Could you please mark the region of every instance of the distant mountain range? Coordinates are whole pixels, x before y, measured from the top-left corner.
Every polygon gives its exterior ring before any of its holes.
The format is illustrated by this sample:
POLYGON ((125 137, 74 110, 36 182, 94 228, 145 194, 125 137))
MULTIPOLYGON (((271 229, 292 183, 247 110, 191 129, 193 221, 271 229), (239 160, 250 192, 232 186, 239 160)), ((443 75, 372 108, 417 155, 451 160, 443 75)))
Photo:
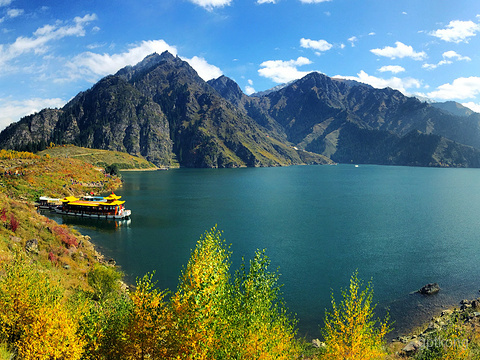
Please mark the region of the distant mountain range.
POLYGON ((57 144, 68 143, 86 147, 122 151, 141 156, 161 167, 177 162, 186 167, 277 166, 295 164, 361 163, 432 166, 480 167, 480 115, 454 102, 440 103, 428 103, 409 97, 389 88, 377 89, 361 83, 333 78, 314 72, 294 82, 251 96, 245 95, 234 81, 224 76, 207 82, 203 81, 189 64, 165 51, 162 55, 152 54, 136 65, 123 68, 114 75, 105 77, 87 91, 80 93, 61 109, 46 109, 12 124, 0 133, 0 147, 21 150, 41 150, 52 141, 57 144))

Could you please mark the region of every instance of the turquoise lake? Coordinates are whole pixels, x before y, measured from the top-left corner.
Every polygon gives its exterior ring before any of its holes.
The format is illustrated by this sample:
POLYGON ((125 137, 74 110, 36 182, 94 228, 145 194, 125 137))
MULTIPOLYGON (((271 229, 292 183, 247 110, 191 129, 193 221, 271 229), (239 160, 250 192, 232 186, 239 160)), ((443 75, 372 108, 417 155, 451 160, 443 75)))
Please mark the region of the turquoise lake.
POLYGON ((133 284, 136 277, 155 270, 159 288, 175 291, 181 271, 200 236, 216 224, 223 232, 227 243, 231 244, 233 270, 238 269, 242 258, 251 259, 256 249, 265 249, 272 262, 272 270, 279 269, 284 297, 290 310, 299 320, 299 334, 309 338, 321 336, 319 330, 326 308, 330 308, 331 292, 339 301, 340 289, 348 286, 350 276, 357 268, 360 279, 373 281, 378 315, 383 316, 386 308, 395 322, 393 336, 423 322, 444 307, 457 304, 463 298, 471 299, 480 296, 480 169, 449 169, 359 165, 338 165, 334 166, 295 166, 279 168, 205 169, 183 169, 149 172, 123 172, 124 187, 117 191, 132 212, 131 221, 109 222, 51 215, 55 220, 73 225, 83 233, 89 235, 102 253, 115 259, 133 284), (429 297, 410 293, 431 282, 438 282, 442 290, 437 295, 429 297))

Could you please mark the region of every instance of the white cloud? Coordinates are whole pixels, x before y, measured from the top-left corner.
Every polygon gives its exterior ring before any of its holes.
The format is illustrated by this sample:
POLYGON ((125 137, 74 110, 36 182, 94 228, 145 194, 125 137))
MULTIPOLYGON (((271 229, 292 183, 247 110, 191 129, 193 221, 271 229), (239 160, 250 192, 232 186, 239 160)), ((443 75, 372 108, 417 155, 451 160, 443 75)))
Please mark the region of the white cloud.
MULTIPOLYGON (((100 77, 111 74, 128 65, 134 65, 143 60, 146 56, 156 52, 160 54, 165 51, 168 51, 174 55, 177 55, 177 48, 168 44, 163 40, 150 40, 148 41, 143 41, 138 45, 131 48, 125 52, 111 55, 109 54, 100 54, 92 52, 86 52, 76 56, 68 65, 69 71, 68 75, 64 78, 56 81, 66 81, 78 78, 86 78, 91 82, 96 82, 100 77)), ((181 58, 188 62, 197 72, 202 79, 207 80, 218 77, 222 75, 222 71, 217 67, 208 63, 204 58, 195 56, 189 59, 187 58, 181 58)))
POLYGON ((425 52, 415 52, 412 46, 406 45, 398 41, 395 43, 396 47, 392 47, 388 46, 382 49, 371 49, 370 51, 374 54, 378 56, 388 57, 388 58, 392 59, 408 57, 417 60, 424 60, 427 56, 425 52))
POLYGON ((342 76, 338 75, 333 78, 339 78, 358 81, 359 82, 367 84, 380 89, 388 87, 398 90, 406 95, 410 94, 406 89, 416 88, 420 88, 421 84, 419 80, 412 78, 403 78, 393 77, 389 79, 384 79, 369 75, 363 70, 358 73, 356 77, 352 76, 342 76))
POLYGON ((284 61, 282 60, 272 60, 266 61, 260 64, 261 67, 258 71, 259 75, 263 77, 268 78, 278 83, 286 83, 293 80, 298 79, 308 74, 308 72, 303 72, 298 70, 296 67, 306 65, 313 63, 307 58, 303 57, 299 57, 295 60, 284 61))
POLYGON ((80 37, 85 35, 85 26, 98 18, 95 14, 84 15, 84 18, 74 17, 73 24, 69 24, 64 26, 59 26, 60 22, 58 22, 54 25, 46 25, 38 29, 34 32, 32 37, 18 37, 13 44, 0 44, 0 66, 4 65, 8 62, 26 53, 44 54, 48 49, 48 44, 53 41, 61 39, 65 37, 73 36, 80 37))
POLYGON ((0 7, 3 6, 7 6, 11 4, 12 0, 0 0, 0 7))
POLYGON ((318 3, 328 2, 332 0, 300 0, 300 2, 307 4, 311 4, 318 3))
POLYGON ((352 47, 355 47, 355 42, 359 41, 357 40, 359 39, 355 36, 350 37, 349 39, 346 39, 350 42, 352 47))
POLYGON ((155 52, 160 53, 167 50, 176 56, 177 53, 176 48, 169 45, 164 40, 154 40, 150 41, 143 41, 137 46, 130 48, 127 52, 112 55, 106 54, 101 54, 90 52, 86 52, 76 56, 68 65, 70 72, 68 79, 74 79, 80 77, 89 77, 91 82, 97 81, 99 77, 114 73, 120 69, 127 65, 134 65, 143 60, 146 56, 155 52))
POLYGON ((454 51, 447 51, 442 54, 443 58, 443 60, 442 60, 436 64, 430 64, 426 63, 422 65, 422 68, 429 70, 433 70, 440 66, 445 65, 451 64, 454 62, 448 59, 455 59, 459 61, 472 61, 470 60, 472 59, 467 56, 462 56, 454 51))
POLYGON ((300 45, 304 48, 308 48, 320 51, 326 51, 330 50, 333 46, 333 45, 324 40, 314 40, 302 38, 300 41, 300 45))
POLYGON ((449 83, 439 86, 435 91, 428 93, 429 97, 443 100, 460 99, 464 99, 473 98, 479 94, 480 94, 480 77, 471 77, 465 78, 464 77, 455 79, 450 85, 449 83))
POLYGON ((451 58, 461 61, 471 61, 471 58, 467 56, 462 56, 454 51, 448 51, 446 52, 445 52, 441 55, 445 58, 448 58, 453 59, 451 58))
POLYGON ((245 87, 245 91, 246 95, 250 95, 256 92, 254 88, 252 86, 248 85, 246 86, 245 87))
POLYGON ((378 69, 378 71, 383 72, 391 72, 396 74, 397 73, 404 72, 405 70, 406 69, 401 66, 395 65, 387 65, 389 66, 384 66, 378 69))
POLYGON ((467 21, 453 20, 447 25, 445 29, 439 29, 431 32, 429 34, 447 42, 461 43, 459 42, 468 42, 469 38, 475 36, 480 30, 480 25, 472 21, 467 21))
POLYGON ((470 109, 475 112, 480 113, 480 103, 468 102, 466 103, 462 103, 462 105, 470 109))
POLYGON ((253 81, 250 79, 247 80, 248 84, 248 85, 245 86, 245 93, 248 95, 250 95, 256 92, 256 91, 253 86, 253 81))
POLYGON ((65 104, 64 100, 58 98, 46 99, 36 98, 18 101, 13 101, 10 99, 0 99, 0 107, 3 109, 0 113, 0 131, 2 130, 11 123, 19 120, 23 117, 32 114, 41 110, 48 107, 51 108, 56 108, 61 107, 65 104))
POLYGON ((222 7, 227 6, 231 4, 232 0, 188 0, 191 2, 204 8, 209 11, 210 11, 217 7, 222 7))
POLYGON ((7 16, 11 18, 14 18, 19 16, 23 14, 24 12, 24 10, 22 9, 9 9, 7 12, 7 16))
POLYGON ((367 35, 371 36, 375 36, 377 34, 375 32, 371 32, 367 35))
POLYGON ((275 0, 257 0, 257 4, 263 4, 267 3, 276 4, 277 1, 275 0))
POLYGON ((224 73, 217 67, 208 63, 205 59, 200 57, 195 56, 191 59, 185 58, 181 58, 186 61, 196 70, 198 74, 203 80, 208 81, 208 80, 220 77, 224 73))

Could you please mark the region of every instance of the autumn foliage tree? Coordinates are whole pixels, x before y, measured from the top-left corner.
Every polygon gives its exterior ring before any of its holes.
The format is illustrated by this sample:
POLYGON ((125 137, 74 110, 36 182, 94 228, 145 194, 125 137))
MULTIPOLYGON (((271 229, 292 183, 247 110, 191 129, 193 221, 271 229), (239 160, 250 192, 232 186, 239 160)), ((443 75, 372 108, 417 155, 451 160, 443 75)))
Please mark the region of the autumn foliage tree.
POLYGON ((257 251, 248 268, 244 263, 232 282, 229 275, 230 265, 229 258, 230 254, 220 231, 214 228, 200 239, 182 275, 179 287, 173 298, 172 307, 174 313, 177 332, 177 356, 182 359, 294 359, 297 355, 294 326, 296 322, 289 317, 280 295, 280 288, 278 284, 278 273, 268 272, 270 262, 263 251, 257 251))
POLYGON ((171 344, 172 340, 170 336, 172 316, 165 300, 166 293, 155 288, 155 284, 152 280, 153 274, 146 274, 143 278, 137 280, 136 290, 131 294, 132 309, 126 332, 127 343, 125 351, 123 355, 125 359, 165 359, 172 355, 171 348, 171 344))
POLYGON ((369 360, 385 358, 386 354, 384 347, 385 343, 384 337, 389 332, 390 328, 388 322, 388 318, 382 322, 374 318, 375 305, 372 304, 373 296, 372 284, 368 283, 364 289, 361 289, 363 285, 362 281, 358 279, 358 273, 354 272, 350 280, 350 285, 348 290, 342 290, 342 301, 337 305, 332 293, 332 311, 326 311, 325 320, 325 326, 323 332, 326 344, 326 358, 334 360, 355 359, 369 360))
POLYGON ((269 272, 270 261, 263 251, 257 251, 254 257, 249 263, 249 269, 244 262, 235 277, 232 302, 234 305, 232 311, 231 342, 236 345, 235 352, 239 359, 294 359, 297 355, 297 346, 294 327, 296 323, 295 319, 289 316, 281 297, 278 272, 269 272))
POLYGON ((3 268, 4 274, 0 279, 0 338, 17 351, 20 358, 25 359, 79 359, 83 350, 83 340, 75 335, 78 329, 78 320, 79 312, 68 306, 63 295, 62 290, 43 275, 32 265, 27 264, 24 259, 18 258, 11 264, 4 264, 3 268))
POLYGON ((210 232, 206 232, 199 240, 182 274, 178 288, 172 299, 172 308, 177 329, 176 340, 176 348, 182 359, 205 359, 218 358, 218 353, 222 351, 222 340, 227 332, 228 324, 225 318, 228 299, 229 283, 229 252, 218 230, 214 227, 210 232))

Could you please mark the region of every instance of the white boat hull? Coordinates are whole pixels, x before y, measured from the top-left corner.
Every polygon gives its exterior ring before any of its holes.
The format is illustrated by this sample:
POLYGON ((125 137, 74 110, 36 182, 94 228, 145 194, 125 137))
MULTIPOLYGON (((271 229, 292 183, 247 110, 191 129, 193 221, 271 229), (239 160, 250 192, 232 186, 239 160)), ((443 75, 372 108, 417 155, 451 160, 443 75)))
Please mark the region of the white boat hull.
POLYGON ((82 212, 74 212, 64 211, 61 209, 57 208, 56 210, 55 208, 56 213, 67 215, 95 218, 100 219, 108 219, 119 220, 128 218, 131 214, 131 210, 124 210, 118 214, 117 215, 105 214, 94 214, 82 212))

